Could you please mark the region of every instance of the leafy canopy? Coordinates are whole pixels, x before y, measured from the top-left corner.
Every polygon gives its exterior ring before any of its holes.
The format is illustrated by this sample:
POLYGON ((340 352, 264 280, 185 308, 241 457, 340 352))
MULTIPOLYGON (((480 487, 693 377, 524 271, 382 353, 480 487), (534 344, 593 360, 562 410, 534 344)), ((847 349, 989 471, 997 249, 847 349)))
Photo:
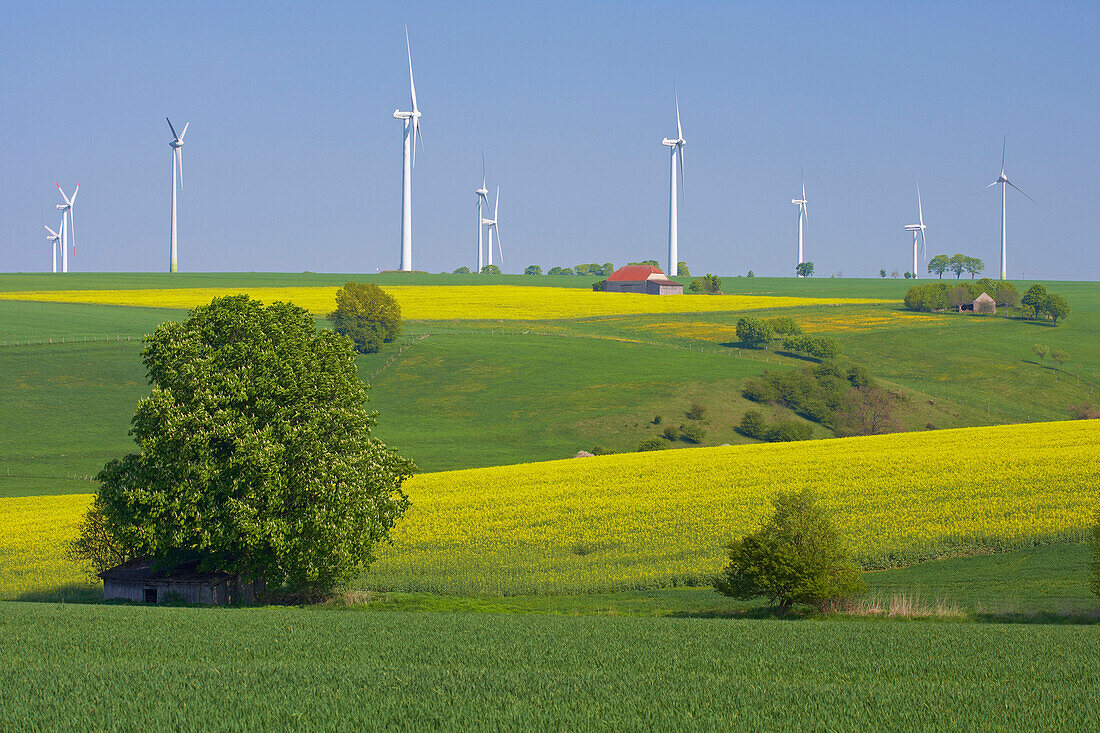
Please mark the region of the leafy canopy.
POLYGON ((781 492, 773 499, 774 513, 754 532, 726 544, 729 562, 717 578, 715 587, 722 594, 742 599, 765 597, 783 613, 796 604, 807 604, 822 609, 830 602, 866 592, 866 588, 831 518, 810 491, 781 492))
POLYGON ((359 353, 377 353, 383 344, 395 340, 402 332, 401 310, 396 300, 377 285, 351 281, 338 289, 336 295, 336 309, 328 317, 335 332, 350 338, 359 353))
POLYGON ((267 306, 244 295, 214 299, 209 305, 194 309, 186 321, 163 323, 146 341, 142 356, 153 390, 138 406, 131 429, 138 451, 108 463, 98 476, 101 486, 96 504, 119 544, 166 566, 185 559, 199 559, 200 567, 264 577, 269 587, 283 587, 308 595, 325 594, 373 561, 375 545, 384 540, 409 503, 400 486, 416 467, 370 436, 377 416, 365 410, 366 387, 359 379, 350 340, 316 326, 308 311, 286 302, 267 306))

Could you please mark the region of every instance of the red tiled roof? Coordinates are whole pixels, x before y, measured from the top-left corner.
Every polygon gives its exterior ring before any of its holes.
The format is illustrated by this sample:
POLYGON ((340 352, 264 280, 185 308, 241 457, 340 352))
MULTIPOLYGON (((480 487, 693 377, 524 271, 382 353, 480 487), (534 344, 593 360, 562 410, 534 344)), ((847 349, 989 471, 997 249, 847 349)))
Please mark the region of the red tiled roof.
POLYGON ((620 268, 606 279, 611 282, 630 281, 643 281, 649 278, 653 274, 664 274, 659 268, 647 265, 629 265, 620 268))

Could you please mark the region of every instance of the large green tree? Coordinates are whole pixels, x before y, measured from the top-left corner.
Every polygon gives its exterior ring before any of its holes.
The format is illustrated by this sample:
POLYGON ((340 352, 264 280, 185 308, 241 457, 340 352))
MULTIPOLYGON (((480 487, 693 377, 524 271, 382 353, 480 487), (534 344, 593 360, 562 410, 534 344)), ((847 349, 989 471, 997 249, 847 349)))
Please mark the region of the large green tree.
POLYGON ((384 343, 391 342, 401 334, 403 328, 400 307, 396 299, 375 284, 351 281, 336 291, 336 310, 328 315, 334 331, 351 339, 357 351, 361 353, 377 353, 384 343))
POLYGON ((739 319, 736 325, 736 334, 739 341, 747 346, 752 347, 766 345, 772 338, 774 334, 771 326, 763 319, 753 316, 747 316, 739 319))
POLYGON ((1026 308, 1031 311, 1034 316, 1038 316, 1042 310, 1048 296, 1045 286, 1039 283, 1035 283, 1028 288, 1021 300, 1022 305, 1026 308))
POLYGON ((142 356, 153 389, 139 404, 130 429, 138 451, 108 463, 97 477, 101 484, 96 504, 117 542, 132 554, 149 556, 165 567, 185 559, 200 561, 200 567, 265 578, 269 588, 285 588, 309 596, 323 595, 349 579, 374 559, 375 546, 384 540, 409 503, 400 486, 416 467, 370 436, 377 417, 365 409, 366 387, 359 379, 351 340, 316 326, 308 311, 284 302, 269 306, 243 295, 215 299, 208 305, 194 309, 186 321, 164 323, 146 340, 142 356))
POLYGON ((935 274, 941 279, 943 275, 949 268, 951 264, 951 258, 944 254, 934 256, 928 263, 927 268, 928 272, 935 274))

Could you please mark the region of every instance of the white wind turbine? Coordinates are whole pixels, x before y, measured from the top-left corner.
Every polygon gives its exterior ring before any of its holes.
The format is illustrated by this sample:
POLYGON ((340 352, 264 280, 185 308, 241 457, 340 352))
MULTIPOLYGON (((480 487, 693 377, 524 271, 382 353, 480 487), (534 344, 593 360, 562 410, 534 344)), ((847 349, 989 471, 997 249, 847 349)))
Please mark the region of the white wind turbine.
POLYGON ((480 188, 475 191, 477 197, 477 245, 478 249, 477 260, 477 268, 476 273, 480 273, 484 263, 484 244, 483 237, 486 221, 483 214, 488 208, 487 195, 488 191, 485 184, 485 162, 483 153, 483 181, 480 188))
POLYGON ((804 176, 803 174, 802 189, 802 195, 801 199, 792 199, 791 203, 798 206, 798 258, 797 265, 803 263, 803 229, 804 221, 808 220, 807 203, 805 188, 804 176))
POLYGON ((170 120, 166 118, 173 136, 170 146, 173 152, 172 194, 171 211, 170 248, 170 273, 177 273, 177 170, 178 176, 179 189, 183 190, 182 153, 183 139, 190 123, 185 123, 182 133, 177 134, 170 120))
POLYGON ((62 255, 62 272, 67 274, 67 263, 70 235, 72 246, 75 254, 75 223, 73 210, 80 185, 79 181, 71 198, 66 196, 59 183, 55 183, 65 203, 56 205, 56 209, 61 212, 61 225, 60 232, 62 255), (68 218, 68 224, 65 223, 68 218))
POLYGON ((1034 203, 1035 201, 1007 178, 1005 170, 1005 153, 1007 136, 1004 137, 1002 149, 1002 164, 1000 176, 996 180, 985 187, 987 189, 1000 184, 1002 188, 1001 229, 1001 243, 1000 276, 1002 280, 1007 279, 1006 244, 1006 185, 1014 188, 1034 203))
POLYGON ((52 230, 48 226, 44 225, 45 228, 49 234, 46 239, 52 243, 52 272, 57 273, 57 250, 61 237, 59 233, 52 230))
POLYGON ((675 98, 677 122, 677 139, 664 138, 661 144, 670 148, 670 188, 668 253, 669 269, 667 275, 672 276, 678 275, 678 222, 677 199, 677 166, 679 170, 680 182, 682 188, 684 179, 683 164, 683 147, 686 143, 683 137, 679 111, 677 94, 675 98))
POLYGON ((913 235, 913 264, 912 275, 915 280, 919 277, 918 258, 918 233, 920 237, 920 249, 926 252, 926 248, 925 231, 926 227, 923 221, 923 213, 920 192, 918 183, 916 187, 918 199, 918 223, 904 226, 905 231, 910 231, 913 235))
POLYGON ((411 58, 411 48, 406 27, 406 37, 410 76, 411 111, 394 110, 393 117, 404 121, 403 150, 403 173, 400 271, 412 271, 412 215, 411 208, 412 186, 412 170, 415 160, 415 136, 423 146, 419 122, 421 115, 417 105, 411 58))
POLYGON ((489 228, 488 254, 488 265, 493 265, 493 247, 494 235, 496 236, 497 250, 500 257, 500 263, 503 264, 503 257, 499 239, 498 221, 499 201, 499 185, 497 186, 493 217, 492 219, 484 218, 480 219, 483 225, 489 228))

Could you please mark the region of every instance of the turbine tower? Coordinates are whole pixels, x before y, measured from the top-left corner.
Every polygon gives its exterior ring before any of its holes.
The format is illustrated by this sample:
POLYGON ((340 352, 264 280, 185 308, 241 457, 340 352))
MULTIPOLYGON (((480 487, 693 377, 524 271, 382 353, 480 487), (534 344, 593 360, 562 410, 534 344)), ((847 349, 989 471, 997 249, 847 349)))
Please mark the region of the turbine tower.
POLYGON ((79 181, 71 198, 66 196, 59 183, 55 183, 65 203, 56 205, 56 209, 61 212, 61 225, 60 232, 62 255, 62 272, 67 274, 67 263, 70 235, 73 249, 75 254, 75 222, 73 214, 74 205, 80 186, 79 181), (65 222, 68 217, 68 226, 65 222))
POLYGON ((1004 137, 1002 149, 1002 164, 1000 176, 996 180, 985 187, 987 189, 997 185, 1001 185, 1002 189, 1001 226, 1001 243, 1000 276, 1002 280, 1007 279, 1006 244, 1006 185, 1014 188, 1034 203, 1035 201, 1007 178, 1005 170, 1005 153, 1007 136, 1004 137))
POLYGON ((170 273, 177 273, 177 170, 178 178, 179 189, 183 190, 182 153, 183 139, 187 131, 190 122, 186 123, 181 134, 177 134, 170 120, 166 118, 173 136, 170 145, 173 157, 171 218, 170 239, 170 273))
POLYGON ((681 186, 681 196, 684 176, 683 169, 683 147, 686 143, 683 137, 678 104, 678 93, 675 97, 677 124, 677 139, 666 138, 662 139, 662 145, 670 148, 670 186, 668 256, 669 266, 668 276, 678 276, 678 222, 677 199, 677 168, 678 166, 681 186))
POLYGON ((47 227, 49 226, 43 225, 49 234, 46 239, 52 243, 52 272, 57 273, 57 254, 58 244, 61 238, 60 234, 47 227))
POLYGON ((477 258, 477 268, 476 273, 480 273, 484 263, 484 243, 483 238, 485 223, 483 212, 488 209, 487 195, 488 191, 485 184, 485 162, 483 153, 483 181, 480 188, 475 191, 477 197, 477 245, 478 249, 477 258))
POLYGON ((422 147, 419 122, 421 115, 417 105, 411 58, 411 48, 406 27, 406 36, 410 78, 411 111, 394 110, 393 117, 402 120, 404 125, 403 146, 403 179, 402 198, 400 271, 412 271, 412 213, 411 208, 412 186, 412 170, 415 160, 415 138, 419 138, 422 147))
POLYGON ((498 220, 499 202, 499 184, 496 192, 493 219, 484 218, 480 219, 483 225, 489 228, 488 251, 488 265, 493 265, 493 247, 494 235, 496 235, 497 247, 498 254, 500 254, 500 261, 503 265, 503 258, 499 240, 498 220))
POLYGON ((803 174, 802 191, 802 195, 801 199, 792 199, 791 203, 798 206, 798 258, 797 265, 803 263, 803 227, 804 221, 808 219, 807 209, 806 207, 807 203, 804 179, 803 174))
POLYGON ((917 186, 918 206, 918 224, 905 225, 904 230, 913 232, 913 264, 912 275, 915 280, 919 277, 918 258, 918 233, 920 237, 920 249, 926 251, 925 231, 926 227, 923 221, 923 215, 921 199, 918 182, 917 186))

